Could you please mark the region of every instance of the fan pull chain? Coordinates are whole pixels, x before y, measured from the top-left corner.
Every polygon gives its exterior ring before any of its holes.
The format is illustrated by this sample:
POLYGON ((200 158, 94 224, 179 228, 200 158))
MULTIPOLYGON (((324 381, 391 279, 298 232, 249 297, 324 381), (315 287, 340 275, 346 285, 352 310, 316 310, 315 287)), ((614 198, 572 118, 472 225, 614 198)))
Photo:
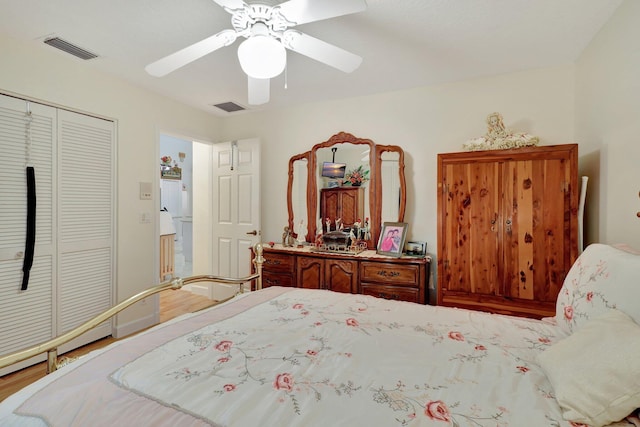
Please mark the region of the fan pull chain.
POLYGON ((284 75, 284 89, 287 89, 288 87, 288 60, 285 64, 284 75))
POLYGON ((236 140, 235 140, 231 142, 231 161, 230 170, 233 171, 234 169, 234 160, 235 162, 234 155, 235 151, 237 151, 237 145, 238 145, 236 140))

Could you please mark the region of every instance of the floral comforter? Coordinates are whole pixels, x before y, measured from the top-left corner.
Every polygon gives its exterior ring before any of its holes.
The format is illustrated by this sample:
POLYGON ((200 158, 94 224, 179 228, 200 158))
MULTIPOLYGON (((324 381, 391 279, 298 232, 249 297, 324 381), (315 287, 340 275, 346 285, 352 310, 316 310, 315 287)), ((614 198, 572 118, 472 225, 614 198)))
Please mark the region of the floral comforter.
POLYGON ((154 329, 134 339, 122 341, 77 366, 65 370, 33 394, 20 400, 3 421, 17 424, 43 422, 50 425, 123 425, 309 426, 576 426, 563 420, 548 380, 534 361, 536 354, 566 335, 552 323, 462 310, 389 301, 366 296, 300 289, 270 288, 249 294, 235 302, 154 329))

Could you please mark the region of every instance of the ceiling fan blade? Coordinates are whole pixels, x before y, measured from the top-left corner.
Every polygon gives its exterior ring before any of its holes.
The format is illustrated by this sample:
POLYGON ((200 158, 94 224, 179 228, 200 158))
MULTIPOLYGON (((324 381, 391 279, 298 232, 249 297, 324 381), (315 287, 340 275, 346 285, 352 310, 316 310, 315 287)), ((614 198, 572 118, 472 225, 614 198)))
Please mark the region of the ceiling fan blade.
POLYGON ((367 6, 365 0, 290 0, 277 6, 283 17, 297 25, 310 22, 322 20, 339 16, 360 12, 365 10, 367 6))
POLYGON ((258 79, 248 76, 248 103, 252 105, 260 105, 268 102, 270 97, 270 79, 258 79))
POLYGON ((146 66, 145 70, 150 74, 157 77, 162 77, 220 48, 231 44, 236 40, 237 36, 235 30, 224 30, 210 37, 178 51, 146 66))
POLYGON ((293 51, 304 55, 340 70, 349 73, 358 68, 362 61, 361 57, 345 50, 308 35, 295 30, 288 30, 283 33, 282 41, 285 46, 293 51))
POLYGON ((241 9, 245 6, 245 2, 242 0, 212 0, 216 3, 222 7, 226 10, 232 10, 241 9))

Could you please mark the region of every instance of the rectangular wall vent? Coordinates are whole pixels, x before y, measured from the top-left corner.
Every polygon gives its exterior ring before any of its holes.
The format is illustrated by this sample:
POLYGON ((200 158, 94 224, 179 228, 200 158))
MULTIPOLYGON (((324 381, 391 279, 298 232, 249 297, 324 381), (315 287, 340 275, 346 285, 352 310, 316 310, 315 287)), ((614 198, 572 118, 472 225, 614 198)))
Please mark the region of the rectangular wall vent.
POLYGON ((73 44, 58 37, 45 39, 44 43, 77 57, 84 60, 94 59, 99 56, 73 44))
POLYGON ((225 103, 214 104, 214 106, 228 113, 233 112, 245 110, 245 108, 233 102, 223 102, 225 103))

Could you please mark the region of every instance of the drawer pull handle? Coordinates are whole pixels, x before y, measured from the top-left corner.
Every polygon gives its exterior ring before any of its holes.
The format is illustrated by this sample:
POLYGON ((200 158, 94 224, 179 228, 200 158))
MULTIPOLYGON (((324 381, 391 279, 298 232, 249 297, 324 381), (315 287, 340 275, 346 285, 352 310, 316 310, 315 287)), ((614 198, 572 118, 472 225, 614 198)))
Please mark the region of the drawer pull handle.
POLYGON ((398 294, 389 294, 379 293, 378 296, 379 298, 388 299, 399 300, 399 298, 400 298, 398 294))
POLYGON ((280 260, 272 260, 266 259, 264 263, 266 264, 275 265, 279 265, 281 264, 280 260))
POLYGON ((385 270, 381 270, 377 272, 378 275, 382 277, 395 277, 400 275, 400 273, 395 271, 391 271, 391 272, 385 270))

